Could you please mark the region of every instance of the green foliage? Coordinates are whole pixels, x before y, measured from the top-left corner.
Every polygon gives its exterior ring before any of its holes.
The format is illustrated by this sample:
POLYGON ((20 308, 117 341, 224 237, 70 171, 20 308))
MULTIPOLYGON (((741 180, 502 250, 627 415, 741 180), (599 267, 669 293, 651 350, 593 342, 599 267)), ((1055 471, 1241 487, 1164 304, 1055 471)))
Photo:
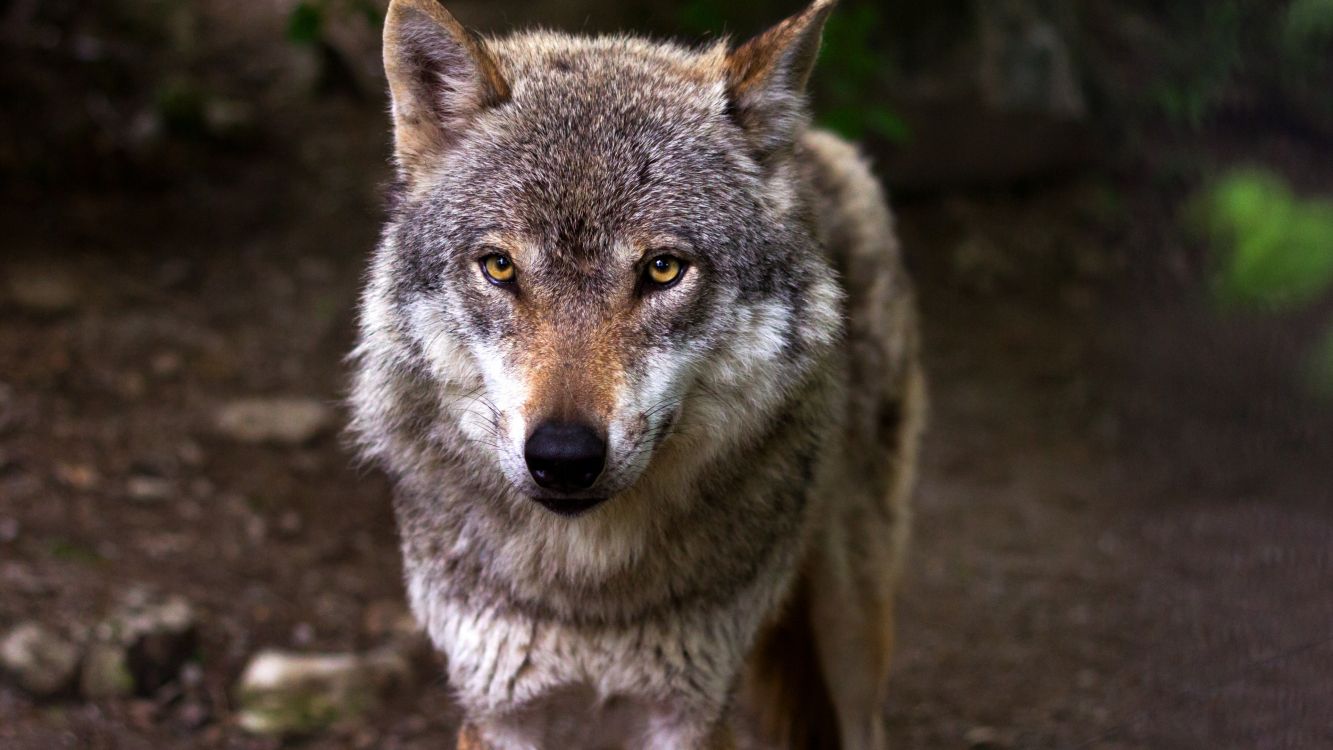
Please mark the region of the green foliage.
POLYGON ((382 22, 381 11, 372 0, 302 0, 293 9, 288 17, 287 36, 288 40, 297 44, 316 44, 323 39, 327 26, 332 18, 344 16, 359 16, 373 26, 379 26, 382 22))
POLYGON ((894 143, 905 143, 910 136, 906 123, 888 104, 878 98, 884 89, 886 75, 892 70, 893 64, 887 55, 872 44, 873 36, 882 26, 881 12, 876 5, 847 3, 830 16, 825 29, 819 64, 815 72, 816 86, 826 101, 820 123, 850 138, 857 139, 872 134, 894 143))
MULTIPOLYGON (((1230 174, 1196 200, 1193 209, 1196 218, 1213 243, 1220 260, 1214 288, 1220 302, 1226 306, 1260 307, 1274 311, 1288 311, 1308 306, 1333 289, 1333 198, 1299 198, 1280 177, 1264 171, 1244 170, 1230 174)), ((1305 381, 1315 394, 1333 399, 1333 327, 1312 351, 1305 367, 1305 381)))
POLYGON ((200 138, 207 132, 205 107, 207 103, 207 98, 203 90, 194 82, 184 76, 175 76, 162 83, 156 93, 156 107, 162 122, 170 133, 187 138, 200 138))
POLYGON ((1242 40, 1249 18, 1243 0, 1220 0, 1201 9, 1193 7, 1183 10, 1171 25, 1178 28, 1183 42, 1166 56, 1164 74, 1149 89, 1149 100, 1169 122, 1198 131, 1222 101, 1243 63, 1242 40))
POLYGON ((300 44, 307 44, 314 43, 320 38, 324 21, 324 3, 312 2, 305 0, 296 5, 289 16, 287 36, 290 41, 300 44))
POLYGON ((1327 52, 1328 45, 1333 41, 1333 0, 1294 0, 1287 10, 1283 18, 1281 32, 1284 48, 1291 54, 1303 54, 1322 49, 1327 52))
POLYGON ((1231 174, 1205 195, 1200 210, 1207 232, 1222 256, 1215 287, 1220 299, 1227 304, 1260 305, 1276 309, 1289 309, 1311 303, 1333 285, 1333 202, 1328 199, 1300 199, 1278 177, 1261 171, 1243 171, 1231 174))
POLYGON ((94 550, 86 546, 64 539, 55 539, 49 543, 49 552, 52 557, 59 560, 86 565, 94 565, 103 561, 102 556, 94 550))
POLYGON ((678 21, 683 28, 694 33, 718 33, 726 27, 728 19, 724 13, 722 4, 705 0, 691 0, 682 4, 678 12, 678 21))

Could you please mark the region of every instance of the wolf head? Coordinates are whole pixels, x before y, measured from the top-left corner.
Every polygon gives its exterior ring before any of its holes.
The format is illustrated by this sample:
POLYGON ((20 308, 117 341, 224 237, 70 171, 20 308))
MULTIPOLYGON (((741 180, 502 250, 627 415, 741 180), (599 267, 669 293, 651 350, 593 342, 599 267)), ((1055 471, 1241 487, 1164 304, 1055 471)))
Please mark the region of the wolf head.
POLYGON ((700 51, 624 37, 590 39, 533 32, 495 40, 473 36, 433 0, 393 0, 386 19, 384 55, 392 97, 395 151, 402 192, 374 262, 364 304, 354 424, 367 447, 404 475, 446 452, 477 487, 493 487, 511 502, 575 515, 611 498, 653 487, 684 498, 695 469, 763 428, 840 335, 839 291, 819 249, 796 154, 807 117, 803 92, 832 1, 823 0, 735 50, 722 43, 700 51))

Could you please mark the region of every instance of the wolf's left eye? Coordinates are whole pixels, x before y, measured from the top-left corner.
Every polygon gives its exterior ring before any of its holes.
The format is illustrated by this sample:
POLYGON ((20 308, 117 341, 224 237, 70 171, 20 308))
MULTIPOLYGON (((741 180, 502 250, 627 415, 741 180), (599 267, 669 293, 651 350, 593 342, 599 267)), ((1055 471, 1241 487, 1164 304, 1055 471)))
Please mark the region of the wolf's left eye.
POLYGON ((512 260, 505 255, 493 254, 481 259, 480 263, 483 273, 490 282, 497 284, 506 284, 512 282, 516 276, 516 270, 512 260))
POLYGON ((678 282, 683 275, 687 267, 686 263, 680 259, 670 255, 659 255, 650 261, 645 271, 645 279, 652 284, 659 288, 663 288, 671 286, 678 282))

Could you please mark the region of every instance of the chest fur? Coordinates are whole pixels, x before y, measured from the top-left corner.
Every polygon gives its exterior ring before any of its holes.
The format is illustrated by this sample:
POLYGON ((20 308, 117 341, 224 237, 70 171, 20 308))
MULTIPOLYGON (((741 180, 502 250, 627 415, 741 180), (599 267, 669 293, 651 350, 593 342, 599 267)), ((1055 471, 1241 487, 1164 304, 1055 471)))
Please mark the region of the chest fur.
MULTIPOLYGON (((431 580, 409 576, 409 594, 419 619, 425 623, 433 641, 447 656, 450 683, 470 713, 522 722, 525 712, 534 716, 569 715, 571 711, 551 712, 550 705, 578 706, 573 715, 595 716, 609 726, 620 726, 613 718, 623 709, 639 721, 660 714, 720 714, 759 629, 791 585, 786 576, 769 576, 757 582, 728 603, 666 614, 628 625, 600 626, 545 620, 507 608, 477 606, 433 595, 431 580)), ((542 733, 556 732, 559 727, 543 725, 542 733)), ((624 732, 635 732, 641 729, 624 724, 624 732)))

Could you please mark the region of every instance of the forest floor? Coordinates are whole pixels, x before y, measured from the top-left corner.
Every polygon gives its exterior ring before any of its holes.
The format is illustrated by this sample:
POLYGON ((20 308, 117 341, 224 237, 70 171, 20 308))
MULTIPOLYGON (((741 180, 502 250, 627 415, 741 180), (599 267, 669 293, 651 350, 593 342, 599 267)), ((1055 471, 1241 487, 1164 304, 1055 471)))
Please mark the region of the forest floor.
MULTIPOLYGON (((915 540, 900 606, 900 643, 887 717, 897 748, 1313 748, 1333 745, 1333 418, 1292 386, 1302 337, 1267 321, 1218 319, 1194 288, 1198 262, 1159 186, 1132 170, 1001 191, 905 196, 897 207, 923 310, 932 407, 916 504, 915 540)), ((375 612, 402 600, 401 571, 385 479, 357 466, 335 430, 288 448, 239 444, 216 434, 214 414, 233 399, 265 394, 314 398, 340 411, 359 280, 382 214, 378 188, 387 177, 385 125, 375 107, 331 104, 295 143, 218 157, 157 187, 92 186, 21 194, 0 208, 4 273, 64 287, 66 302, 40 312, 0 299, 0 630, 33 619, 61 629, 93 620, 133 587, 185 596, 201 612, 200 681, 189 693, 115 701, 38 702, 0 681, 0 746, 8 749, 270 747, 277 742, 245 735, 235 723, 233 686, 248 657, 263 647, 337 652, 373 644, 375 612), (138 497, 129 487, 140 476, 166 481, 168 497, 138 497)), ((436 678, 363 724, 304 739, 300 747, 451 747, 454 718, 446 685, 436 678)), ((1260 155, 1318 182, 1318 147, 1283 136, 1260 155)), ((1225 139, 1209 146, 1220 162, 1230 159, 1225 139)))

